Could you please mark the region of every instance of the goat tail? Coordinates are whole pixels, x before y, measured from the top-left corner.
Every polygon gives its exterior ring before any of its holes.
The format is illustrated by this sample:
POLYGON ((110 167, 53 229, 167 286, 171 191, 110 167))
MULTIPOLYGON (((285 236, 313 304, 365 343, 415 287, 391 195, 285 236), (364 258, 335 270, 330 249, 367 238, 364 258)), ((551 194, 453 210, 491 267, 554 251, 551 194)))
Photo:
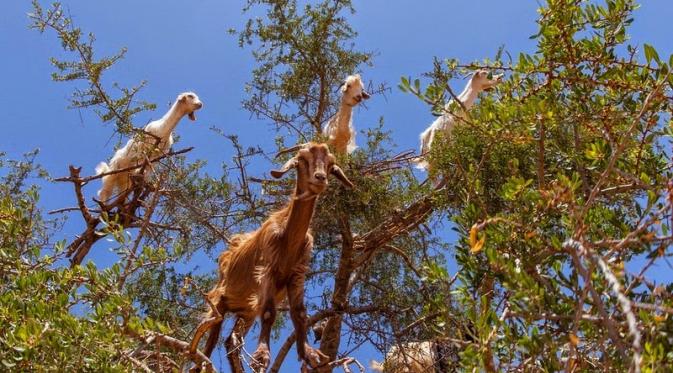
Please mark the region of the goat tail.
MULTIPOLYGON (((108 174, 108 176, 103 176, 102 181, 102 189, 99 190, 97 194, 100 201, 105 202, 110 198, 115 188, 114 184, 113 179, 110 179, 108 174)), ((101 162, 96 166, 95 171, 96 175, 103 174, 111 171, 110 166, 105 162, 101 162)))
POLYGON ((373 371, 378 372, 384 372, 384 364, 380 363, 375 360, 372 360, 370 363, 370 367, 373 371))
POLYGON ((95 169, 96 175, 99 175, 111 171, 110 166, 105 162, 100 162, 96 167, 95 169))

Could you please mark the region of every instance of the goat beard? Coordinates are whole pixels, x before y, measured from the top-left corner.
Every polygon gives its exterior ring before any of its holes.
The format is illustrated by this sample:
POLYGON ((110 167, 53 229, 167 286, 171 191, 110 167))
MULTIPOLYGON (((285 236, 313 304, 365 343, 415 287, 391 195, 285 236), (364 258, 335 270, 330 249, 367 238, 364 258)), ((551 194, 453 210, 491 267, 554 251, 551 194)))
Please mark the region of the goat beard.
POLYGON ((196 120, 195 111, 193 111, 189 113, 188 116, 191 121, 195 121, 196 120))

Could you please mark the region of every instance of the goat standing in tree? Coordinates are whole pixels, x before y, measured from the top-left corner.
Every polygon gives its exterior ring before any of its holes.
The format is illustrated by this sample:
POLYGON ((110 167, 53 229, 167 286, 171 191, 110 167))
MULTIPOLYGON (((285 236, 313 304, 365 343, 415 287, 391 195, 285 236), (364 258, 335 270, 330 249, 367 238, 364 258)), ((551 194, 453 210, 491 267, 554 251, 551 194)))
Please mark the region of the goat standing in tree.
POLYGON ((339 154, 352 153, 357 147, 355 143, 355 133, 352 122, 352 109, 364 100, 369 99, 370 95, 365 90, 360 75, 356 74, 347 77, 341 88, 342 97, 340 106, 338 111, 327 123, 323 129, 323 135, 327 137, 327 143, 332 151, 339 154))
MULTIPOLYGON (((109 163, 101 162, 96 168, 96 174, 106 173, 142 164, 144 160, 159 152, 164 153, 169 151, 173 143, 173 132, 182 117, 186 115, 194 122, 195 118, 195 111, 201 109, 203 105, 196 94, 192 92, 186 92, 179 95, 176 101, 165 115, 161 118, 152 122, 145 126, 144 133, 131 138, 124 147, 117 150, 109 163)), ((98 197, 101 202, 107 202, 114 192, 121 194, 131 186, 131 174, 135 171, 129 171, 107 175, 102 178, 102 187, 98 193, 98 197)))
MULTIPOLYGON (((437 118, 426 130, 421 133, 420 138, 421 143, 420 150, 421 155, 416 167, 425 170, 429 170, 429 164, 425 158, 429 153, 433 143, 436 134, 441 131, 448 137, 455 125, 457 119, 462 117, 465 113, 454 114, 450 112, 450 108, 454 103, 453 99, 445 105, 444 109, 445 113, 437 118)), ((490 73, 485 70, 479 70, 473 75, 461 94, 456 97, 462 110, 468 110, 472 107, 480 92, 491 89, 497 85, 502 79, 502 75, 495 75, 489 78, 490 73)))
POLYGON ((190 352, 195 353, 202 335, 210 331, 203 353, 210 356, 218 340, 224 316, 229 311, 237 316, 231 335, 226 339, 227 356, 233 372, 244 372, 238 349, 244 336, 252 325, 256 317, 260 316, 262 326, 257 350, 253 355, 253 370, 264 372, 270 361, 269 341, 271 329, 276 317, 276 305, 287 296, 290 308, 290 316, 295 329, 296 342, 299 358, 314 368, 327 357, 306 343, 307 316, 304 301, 304 283, 313 245, 313 239, 309 230, 317 198, 328 186, 327 174, 332 174, 345 185, 352 189, 352 184, 335 161, 326 144, 309 143, 303 146, 294 157, 287 161, 282 168, 271 172, 272 177, 279 178, 292 169, 296 169, 297 175, 295 190, 288 204, 282 209, 271 214, 258 230, 254 232, 233 236, 229 249, 219 256, 219 282, 207 295, 207 299, 212 308, 208 318, 200 324, 191 343, 190 352))

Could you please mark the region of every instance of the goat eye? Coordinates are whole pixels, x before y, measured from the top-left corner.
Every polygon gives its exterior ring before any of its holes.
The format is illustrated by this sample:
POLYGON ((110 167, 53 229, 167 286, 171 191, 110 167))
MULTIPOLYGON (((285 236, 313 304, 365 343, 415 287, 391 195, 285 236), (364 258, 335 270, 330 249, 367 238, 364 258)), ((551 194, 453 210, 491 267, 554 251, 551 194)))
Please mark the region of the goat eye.
POLYGON ((193 99, 194 97, 194 95, 189 94, 188 97, 189 98, 193 99))

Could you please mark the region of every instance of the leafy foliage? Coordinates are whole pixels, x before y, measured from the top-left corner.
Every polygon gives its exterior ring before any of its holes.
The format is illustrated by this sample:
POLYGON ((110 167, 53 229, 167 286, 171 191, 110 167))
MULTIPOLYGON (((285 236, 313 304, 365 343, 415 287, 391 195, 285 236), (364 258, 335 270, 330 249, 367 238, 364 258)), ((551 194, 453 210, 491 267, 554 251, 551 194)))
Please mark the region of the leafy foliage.
MULTIPOLYGON (((368 342, 385 351, 393 344, 426 339, 457 346, 456 369, 487 371, 629 370, 666 371, 673 367, 671 339, 672 283, 652 279, 652 267, 668 265, 673 240, 671 167, 672 55, 668 63, 647 43, 640 49, 626 43, 637 2, 629 0, 608 0, 603 3, 568 0, 549 0, 539 10, 536 53, 520 53, 516 61, 504 62, 502 49, 493 58, 464 64, 456 59, 434 59, 431 71, 418 78, 402 77, 399 88, 428 104, 428 110, 438 115, 446 114, 446 102, 456 96, 448 83, 481 68, 507 75, 494 92, 486 93, 469 113, 461 113, 451 134, 438 137, 429 156, 435 177, 447 182, 441 189, 416 180, 408 154, 398 154, 383 119, 377 124, 358 123, 358 129, 369 128, 359 139, 360 149, 338 160, 357 187, 353 192, 335 185, 320 199, 311 228, 316 239, 306 298, 313 324, 325 320, 321 350, 335 359, 368 342), (449 227, 458 235, 454 243, 445 232, 449 227), (448 263, 455 263, 459 271, 450 274, 448 263)), ((185 157, 170 157, 158 164, 153 193, 139 211, 135 226, 122 227, 109 220, 101 233, 114 239, 106 244, 117 254, 117 261, 105 270, 90 264, 66 268, 62 243, 49 242, 59 223, 47 221, 39 209, 37 188, 27 185, 30 176, 41 171, 33 165, 34 153, 21 162, 0 161, 4 174, 0 188, 0 329, 0 363, 12 371, 43 370, 56 366, 65 370, 177 370, 188 360, 183 345, 206 308, 202 294, 213 281, 212 274, 201 275, 190 260, 195 254, 215 255, 232 232, 254 229, 270 210, 285 203, 292 182, 252 179, 246 170, 263 152, 239 143, 237 136, 222 134, 236 152, 231 167, 222 166, 222 176, 202 173, 203 161, 188 162, 185 157)), ((237 33, 241 47, 251 47, 256 63, 243 106, 255 115, 270 119, 278 130, 278 145, 320 138, 320 127, 334 112, 339 98, 336 89, 344 77, 372 63, 372 53, 357 50, 347 16, 354 11, 351 1, 331 0, 312 2, 248 0, 245 11, 263 10, 264 18, 252 19, 237 33)), ((93 34, 85 38, 57 3, 46 11, 35 1, 32 28, 55 31, 65 50, 74 54, 74 61, 52 61, 57 70, 53 80, 78 83, 71 105, 95 110, 103 122, 114 121, 119 132, 131 133, 134 114, 154 107, 133 98, 145 84, 122 90, 118 99, 109 95, 101 76, 124 57, 124 50, 111 57, 94 58, 93 34)), ((272 367, 279 372, 293 340, 285 340, 272 367)), ((447 110, 456 115, 462 108, 454 102, 447 110)))
POLYGON ((333 112, 331 105, 336 102, 334 87, 340 86, 347 75, 355 72, 360 65, 371 61, 372 54, 355 50, 351 41, 357 34, 348 23, 343 13, 354 12, 351 1, 322 1, 315 4, 307 3, 300 8, 295 0, 249 0, 243 10, 249 11, 252 7, 262 7, 266 10, 264 18, 250 19, 243 30, 238 33, 240 46, 254 45, 253 55, 259 65, 253 71, 253 77, 247 87, 250 97, 243 102, 243 107, 258 116, 270 119, 280 128, 285 128, 305 141, 306 126, 319 133, 322 124, 333 112))
POLYGON ((42 220, 41 212, 37 206, 39 195, 36 187, 16 187, 24 183, 35 168, 30 160, 26 162, 11 162, 3 170, 3 181, 13 180, 10 184, 3 182, 0 190, 0 272, 2 279, 0 290, 0 326, 3 332, 0 342, 0 359, 4 371, 29 371, 50 370, 56 366, 65 370, 94 370, 124 369, 130 367, 129 362, 119 359, 123 349, 131 346, 128 340, 124 338, 116 319, 123 309, 131 309, 129 301, 118 294, 108 293, 113 277, 111 272, 98 272, 93 264, 85 268, 68 269, 57 265, 63 249, 64 242, 55 242, 52 256, 43 254, 46 247, 53 246, 48 242, 50 224, 42 220))
POLYGON ((429 157, 438 166, 440 174, 451 175, 449 188, 462 197, 446 204, 459 212, 453 217, 460 239, 456 252, 461 282, 455 290, 475 329, 479 341, 463 352, 461 364, 488 370, 533 369, 534 360, 542 370, 617 368, 622 371, 639 362, 641 352, 652 370, 670 369, 672 356, 653 352, 669 348, 658 335, 668 335, 671 326, 666 322, 655 322, 667 304, 660 292, 670 284, 657 284, 646 279, 650 267, 670 254, 670 144, 671 81, 668 67, 649 44, 644 46, 644 62, 639 61, 637 48, 625 44, 632 13, 638 6, 632 1, 608 1, 605 6, 568 1, 550 1, 540 12, 537 52, 532 55, 521 53, 517 62, 507 65, 497 59, 463 65, 453 59, 436 65, 426 90, 403 79, 400 86, 432 105, 433 109, 439 108, 447 80, 477 68, 508 71, 509 79, 498 87, 498 95, 484 97, 479 105, 429 157), (622 296, 633 299, 625 302, 617 301, 622 296))
POLYGON ((122 134, 130 134, 133 127, 132 122, 133 117, 140 112, 155 109, 157 105, 135 99, 136 94, 145 86, 146 82, 140 82, 137 86, 123 87, 115 83, 111 85, 119 92, 119 96, 115 98, 105 87, 102 74, 116 63, 125 57, 126 49, 122 49, 114 55, 97 59, 94 53, 95 36, 91 33, 85 35, 81 29, 74 26, 71 19, 64 11, 58 1, 45 11, 37 0, 32 1, 34 12, 28 15, 32 21, 31 28, 35 29, 42 33, 49 29, 56 32, 65 51, 73 53, 77 59, 69 61, 52 58, 51 62, 57 71, 52 74, 52 80, 60 82, 66 82, 85 81, 86 88, 76 88, 70 100, 71 108, 92 108, 99 117, 102 123, 114 121, 117 131, 122 134))

